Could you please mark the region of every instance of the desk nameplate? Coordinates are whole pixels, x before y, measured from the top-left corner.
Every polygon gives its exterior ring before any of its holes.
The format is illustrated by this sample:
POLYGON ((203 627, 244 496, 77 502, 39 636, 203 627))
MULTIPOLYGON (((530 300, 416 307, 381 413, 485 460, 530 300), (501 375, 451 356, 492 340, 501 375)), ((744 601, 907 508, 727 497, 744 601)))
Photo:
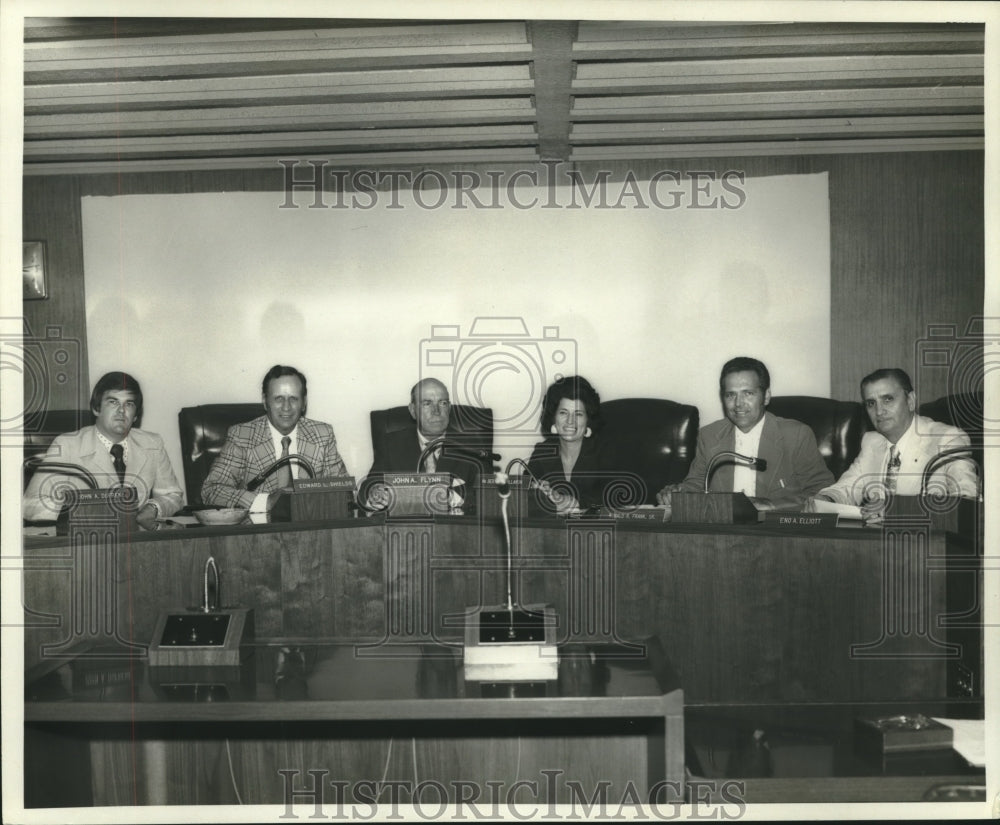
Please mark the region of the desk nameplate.
POLYGON ((353 501, 355 485, 354 477, 350 476, 323 478, 293 480, 293 491, 288 495, 290 500, 290 517, 293 522, 347 518, 352 515, 349 505, 353 501))
POLYGON ((764 512, 761 521, 767 525, 785 529, 804 530, 827 530, 837 527, 839 516, 833 513, 827 514, 776 512, 764 512))

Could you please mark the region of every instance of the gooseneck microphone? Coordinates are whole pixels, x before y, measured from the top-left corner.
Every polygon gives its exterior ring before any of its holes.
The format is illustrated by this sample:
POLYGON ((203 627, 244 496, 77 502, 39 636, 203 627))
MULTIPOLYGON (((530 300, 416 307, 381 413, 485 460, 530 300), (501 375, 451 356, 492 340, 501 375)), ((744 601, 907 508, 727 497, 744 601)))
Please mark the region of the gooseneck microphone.
POLYGON ((767 467, 767 463, 765 459, 757 457, 749 456, 732 451, 723 451, 716 454, 710 459, 706 472, 704 484, 704 492, 709 494, 709 487, 711 478, 715 470, 719 466, 724 463, 741 464, 752 468, 759 472, 764 472, 767 467), (731 461, 723 461, 720 459, 731 459, 731 461))
POLYGON ((512 468, 516 465, 521 467, 524 473, 528 475, 535 484, 541 486, 542 482, 537 478, 531 470, 528 464, 519 458, 513 458, 508 464, 503 474, 498 474, 498 492, 503 496, 504 494, 501 490, 501 483, 499 480, 499 476, 503 475, 503 485, 506 489, 506 494, 509 498, 510 491, 507 479, 512 468))
POLYGON ((247 491, 254 492, 263 483, 266 478, 279 468, 287 464, 296 463, 303 467, 311 478, 315 478, 315 471, 310 462, 302 456, 298 454, 292 454, 280 458, 248 482, 246 487, 247 491))
POLYGON ((484 448, 474 448, 449 444, 443 448, 443 454, 455 454, 473 458, 479 461, 499 462, 502 458, 500 454, 496 453, 484 448))
POLYGON ((930 479, 933 474, 941 467, 945 465, 961 459, 963 456, 968 460, 973 461, 972 457, 973 453, 971 447, 956 447, 942 451, 934 456, 926 465, 922 474, 920 488, 920 496, 926 496, 930 479))
POLYGON ((203 612, 208 613, 219 608, 219 594, 220 584, 218 567, 213 556, 210 555, 206 562, 204 570, 204 595, 203 612), (214 604, 210 606, 209 597, 209 572, 210 568, 214 573, 214 604))
POLYGON ((513 598, 512 581, 512 559, 513 551, 510 531, 508 507, 511 491, 508 480, 511 470, 516 466, 520 466, 524 472, 537 484, 541 483, 522 459, 514 457, 507 465, 504 471, 495 473, 497 488, 501 501, 501 515, 505 537, 506 561, 506 585, 507 599, 506 608, 510 616, 511 625, 508 631, 509 638, 514 638, 513 615, 516 603, 513 598))
POLYGON ((438 448, 443 446, 445 439, 442 437, 428 443, 419 456, 415 472, 420 473, 424 465, 425 460, 431 453, 435 452, 438 448))
POLYGON ((94 475, 84 467, 69 462, 45 461, 41 456, 35 456, 27 459, 22 463, 25 468, 33 467, 35 473, 47 473, 70 476, 80 478, 88 485, 89 489, 99 489, 99 485, 94 475))
POLYGON ((472 458, 480 462, 497 462, 501 460, 501 455, 484 448, 475 448, 452 444, 446 444, 446 437, 441 437, 427 444, 418 459, 416 472, 421 472, 424 462, 428 455, 442 447, 442 455, 452 454, 472 458))

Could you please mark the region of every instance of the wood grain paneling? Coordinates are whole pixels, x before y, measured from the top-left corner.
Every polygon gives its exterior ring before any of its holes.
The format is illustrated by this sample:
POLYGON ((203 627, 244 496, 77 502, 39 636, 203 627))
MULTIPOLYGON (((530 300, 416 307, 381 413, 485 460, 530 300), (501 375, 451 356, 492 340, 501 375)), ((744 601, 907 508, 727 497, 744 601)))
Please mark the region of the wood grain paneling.
POLYGON ((652 758, 649 744, 662 740, 663 720, 592 720, 473 722, 463 728, 446 722, 382 723, 286 723, 279 726, 256 723, 154 726, 104 726, 91 744, 94 805, 162 804, 262 804, 281 806, 293 800, 330 815, 342 804, 365 812, 376 798, 384 806, 413 804, 414 796, 424 812, 436 811, 443 800, 454 802, 471 788, 478 789, 478 810, 489 811, 493 801, 529 810, 536 804, 582 802, 603 793, 611 811, 632 793, 644 802, 652 786, 663 777, 661 759, 652 758))
POLYGON ((57 337, 66 342, 71 359, 66 365, 65 380, 53 369, 45 373, 28 372, 25 376, 24 397, 26 413, 39 409, 87 409, 90 393, 88 366, 81 204, 81 179, 61 177, 48 181, 27 177, 23 181, 23 239, 44 241, 46 245, 46 277, 49 298, 23 302, 24 334, 27 340, 50 341, 57 337))

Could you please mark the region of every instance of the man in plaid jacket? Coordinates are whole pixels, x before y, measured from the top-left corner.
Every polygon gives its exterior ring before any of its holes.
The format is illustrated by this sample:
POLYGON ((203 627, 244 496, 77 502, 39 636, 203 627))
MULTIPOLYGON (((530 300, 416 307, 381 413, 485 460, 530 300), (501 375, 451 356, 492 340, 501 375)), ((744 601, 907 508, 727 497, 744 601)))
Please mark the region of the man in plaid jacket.
POLYGON ((285 487, 306 472, 296 461, 270 472, 255 491, 247 490, 248 483, 267 470, 283 455, 299 455, 309 463, 317 478, 348 475, 338 451, 333 429, 329 424, 306 418, 307 386, 305 375, 292 366, 274 365, 266 374, 262 383, 262 400, 266 414, 249 422, 235 425, 229 429, 224 447, 212 466, 202 488, 202 498, 205 503, 229 507, 242 507, 258 512, 270 510, 285 487))

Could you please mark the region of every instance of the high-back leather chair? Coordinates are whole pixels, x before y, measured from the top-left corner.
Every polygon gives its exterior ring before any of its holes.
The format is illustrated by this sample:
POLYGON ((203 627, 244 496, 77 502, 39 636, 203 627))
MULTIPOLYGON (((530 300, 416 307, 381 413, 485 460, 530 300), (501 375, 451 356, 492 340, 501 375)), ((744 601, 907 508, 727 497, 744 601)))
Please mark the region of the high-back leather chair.
POLYGON ((942 397, 919 405, 917 413, 937 421, 957 427, 965 431, 971 441, 973 457, 979 467, 983 468, 984 448, 984 399, 982 390, 969 393, 959 393, 942 397))
MULTIPOLYGON (((454 431, 451 437, 454 443, 472 449, 493 450, 493 412, 491 408, 481 408, 457 404, 450 407, 449 429, 454 431)), ((393 408, 370 411, 370 418, 372 442, 375 454, 383 453, 385 449, 385 439, 389 434, 413 428, 414 423, 407 406, 398 406, 393 408)), ((415 471, 416 467, 404 469, 408 471, 415 471)))
POLYGON ((601 417, 604 423, 601 433, 603 445, 602 463, 617 471, 633 473, 642 478, 646 491, 645 503, 654 505, 656 493, 667 484, 681 481, 685 478, 695 454, 699 424, 699 412, 697 407, 663 399, 645 398, 626 398, 602 402, 600 408, 601 417))
POLYGON ((261 402, 251 403, 209 404, 182 408, 178 416, 184 478, 188 505, 202 505, 201 488, 212 464, 224 445, 229 427, 249 421, 263 414, 261 402))
MULTIPOLYGON (((23 422, 23 460, 44 454, 48 449, 57 435, 76 431, 93 423, 95 418, 90 410, 42 410, 26 416, 23 422)), ((34 473, 34 467, 26 467, 24 473, 24 484, 26 487, 34 473)))
POLYGON ((775 415, 799 421, 809 426, 814 432, 820 453, 835 479, 839 478, 852 463, 860 451, 862 435, 870 428, 868 417, 859 401, 843 401, 813 396, 784 396, 771 398, 767 409, 775 415))

